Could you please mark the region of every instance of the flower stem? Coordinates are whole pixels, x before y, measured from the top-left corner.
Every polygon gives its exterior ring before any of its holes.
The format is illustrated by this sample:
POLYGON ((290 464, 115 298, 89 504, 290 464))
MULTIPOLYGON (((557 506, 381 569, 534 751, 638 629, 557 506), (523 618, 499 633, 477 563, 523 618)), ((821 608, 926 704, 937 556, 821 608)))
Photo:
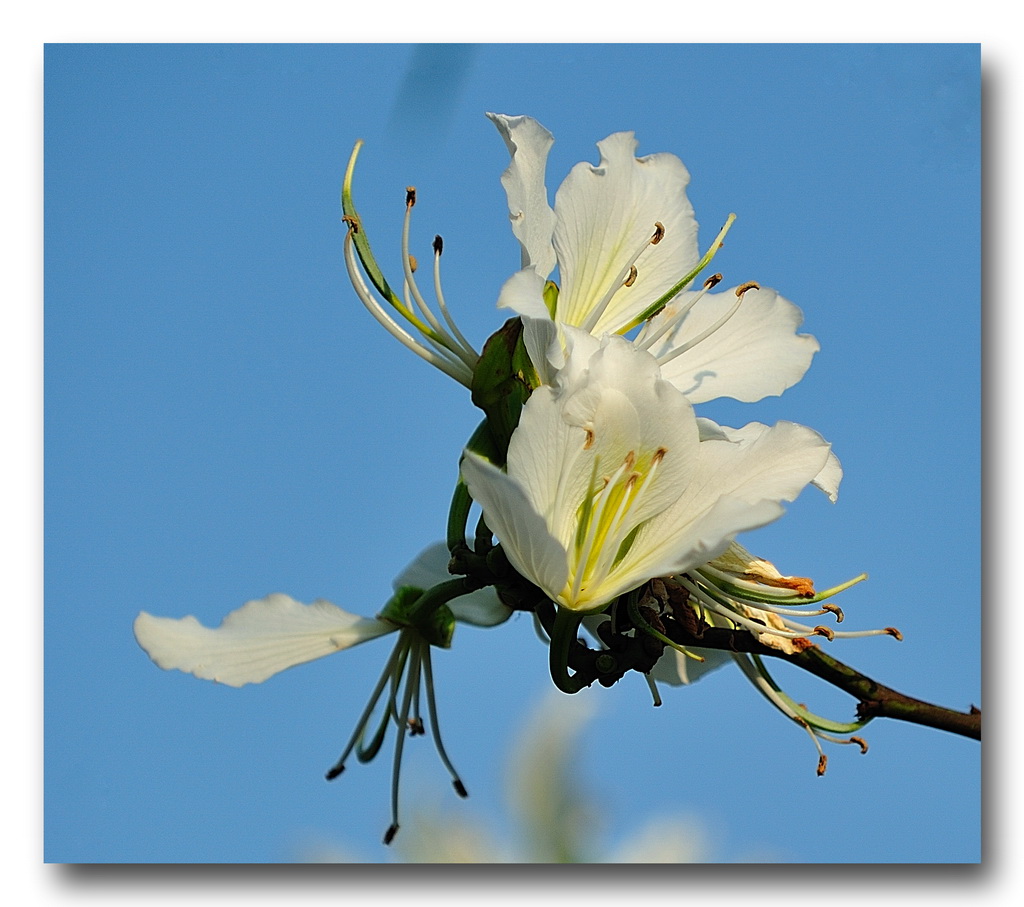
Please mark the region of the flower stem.
POLYGON ((558 606, 551 632, 549 651, 550 672, 553 681, 558 689, 567 694, 574 694, 593 682, 593 678, 587 679, 581 671, 571 676, 568 671, 568 664, 570 648, 575 641, 582 619, 580 614, 558 606))

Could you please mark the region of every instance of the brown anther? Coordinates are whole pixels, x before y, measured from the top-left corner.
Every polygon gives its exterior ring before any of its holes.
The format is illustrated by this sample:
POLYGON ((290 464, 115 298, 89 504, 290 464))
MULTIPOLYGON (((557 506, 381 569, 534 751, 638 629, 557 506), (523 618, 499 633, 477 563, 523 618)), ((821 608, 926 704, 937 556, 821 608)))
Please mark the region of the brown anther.
POLYGON ((411 271, 415 273, 418 267, 418 263, 415 256, 409 254, 409 263, 411 271))
POLYGON ((584 450, 589 449, 593 446, 595 438, 593 430, 589 428, 585 428, 586 435, 585 442, 583 446, 584 450))
POLYGON ((821 606, 823 611, 829 612, 834 614, 836 618, 836 622, 839 623, 843 622, 844 618, 844 612, 838 607, 831 604, 825 604, 821 606))
POLYGON ((819 635, 825 637, 827 640, 832 641, 835 635, 833 631, 829 628, 824 626, 816 626, 813 631, 815 635, 819 635))
POLYGON ((442 254, 443 248, 443 241, 441 235, 435 235, 432 246, 434 253, 439 256, 442 254))
POLYGON ((665 228, 661 222, 655 222, 655 231, 651 238, 650 243, 654 245, 658 244, 665 237, 665 228))
POLYGON ((710 289, 712 288, 722 281, 723 277, 722 273, 717 273, 708 277, 703 284, 704 289, 710 289))
POLYGON ((667 449, 663 447, 659 447, 656 451, 652 458, 652 467, 658 465, 668 453, 667 449))
POLYGON ((806 577, 790 576, 770 576, 763 573, 745 572, 743 577, 757 583, 771 587, 791 590, 801 597, 813 597, 815 593, 812 579, 806 577))
POLYGON ((885 632, 899 641, 903 641, 903 635, 897 628, 893 627, 884 627, 885 632))
POLYGON ((817 769, 817 776, 822 776, 825 774, 827 767, 827 755, 822 754, 819 759, 817 769))
POLYGON ((814 647, 814 644, 810 642, 810 640, 804 637, 798 637, 791 640, 793 646, 798 652, 805 651, 810 648, 814 647))
POLYGON ((344 215, 341 219, 343 223, 347 224, 351 233, 358 233, 360 228, 359 221, 357 217, 350 215, 344 215))
POLYGON ((735 292, 738 297, 742 297, 748 290, 760 290, 760 285, 754 281, 750 281, 736 288, 735 292))
POLYGON ((858 736, 852 736, 848 739, 850 743, 857 744, 860 748, 861 754, 866 754, 869 748, 867 742, 862 738, 858 736))
POLYGON ((638 275, 637 267, 633 266, 630 266, 630 271, 622 286, 627 288, 632 286, 636 280, 638 275))
POLYGON ((424 735, 425 730, 422 719, 418 718, 408 718, 408 724, 410 736, 424 735))
POLYGON ((634 451, 630 450, 627 454, 624 460, 624 465, 627 470, 631 470, 636 462, 636 455, 634 451))
POLYGON ((415 187, 409 186, 406 189, 406 206, 411 208, 416 202, 416 191, 415 187))

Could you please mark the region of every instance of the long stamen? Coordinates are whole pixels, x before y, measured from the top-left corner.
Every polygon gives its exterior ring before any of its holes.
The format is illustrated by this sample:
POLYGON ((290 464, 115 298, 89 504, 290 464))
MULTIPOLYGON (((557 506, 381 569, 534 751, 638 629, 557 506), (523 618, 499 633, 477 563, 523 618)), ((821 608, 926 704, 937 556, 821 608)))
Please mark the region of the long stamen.
POLYGON ((661 326, 648 337, 644 337, 642 341, 638 341, 636 345, 641 349, 648 350, 667 333, 675 329, 699 301, 715 286, 722 281, 722 276, 719 272, 706 279, 701 290, 675 312, 668 312, 667 307, 662 311, 667 314, 662 320, 661 326))
POLYGON ((451 776, 453 786, 459 796, 465 798, 468 794, 464 785, 447 754, 442 742, 436 708, 432 667, 429 644, 423 642, 422 664, 427 696, 427 702, 430 725, 432 734, 439 757, 451 776))
POLYGON ((403 646, 403 641, 400 637, 388 659, 377 683, 356 725, 355 730, 338 760, 328 771, 325 776, 327 780, 332 780, 341 774, 344 770, 346 761, 357 743, 363 735, 367 723, 387 682, 391 675, 398 656, 399 649, 403 646))
POLYGON ((656 222, 654 233, 632 255, 626 263, 620 270, 599 302, 591 308, 589 315, 581 327, 590 333, 603 315, 615 294, 624 286, 631 286, 636 277, 634 265, 640 257, 650 246, 657 245, 665 235, 665 230, 662 224, 656 222))
POLYGON ((407 187, 406 211, 403 223, 402 240, 402 261, 405 280, 420 311, 429 323, 434 333, 432 338, 464 362, 471 370, 475 365, 478 357, 473 351, 468 352, 458 343, 450 337, 426 303, 415 281, 413 267, 413 260, 409 251, 409 235, 412 209, 415 203, 416 194, 414 187, 407 187))
POLYGON ((436 235, 433 243, 434 257, 434 288, 440 310, 445 321, 455 338, 463 347, 466 352, 476 361, 477 357, 475 350, 456 325, 454 319, 450 316, 442 290, 440 276, 440 261, 443 248, 443 241, 441 235, 436 235))
POLYGON ((350 279, 358 297, 370 313, 390 334, 415 353, 466 387, 470 386, 472 379, 472 369, 460 360, 454 360, 442 357, 415 339, 397 323, 389 313, 373 298, 358 269, 350 232, 346 236, 344 244, 344 258, 350 279))
POLYGON ((743 285, 736 290, 736 301, 725 314, 696 337, 665 354, 658 358, 659 365, 663 365, 667 363, 693 348, 716 332, 730 320, 740 307, 744 294, 751 289, 760 289, 754 281, 743 285))
POLYGON ((723 245, 723 240, 737 216, 731 213, 728 217, 725 224, 708 250, 695 267, 653 303, 636 316, 624 327, 617 332, 623 335, 656 315, 680 292, 685 289, 702 270, 708 266, 718 251, 723 245))
POLYGON ((392 821, 383 838, 383 843, 387 845, 391 843, 399 829, 398 813, 399 797, 399 786, 401 762, 407 728, 410 706, 415 686, 415 679, 419 678, 420 662, 420 653, 418 645, 412 645, 410 672, 407 679, 400 713, 398 717, 399 728, 397 734, 394 755, 391 792, 392 821))

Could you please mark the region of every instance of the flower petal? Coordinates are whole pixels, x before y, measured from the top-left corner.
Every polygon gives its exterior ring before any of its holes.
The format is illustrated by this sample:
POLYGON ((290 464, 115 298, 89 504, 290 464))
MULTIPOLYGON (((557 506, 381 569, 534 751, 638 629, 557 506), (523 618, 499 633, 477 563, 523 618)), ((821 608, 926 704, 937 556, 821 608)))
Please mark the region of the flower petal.
POLYGON ((550 320, 550 315, 543 299, 545 280, 534 267, 527 267, 513 274, 503 285, 499 293, 497 304, 498 308, 509 308, 521 315, 540 320, 550 320))
POLYGON ((204 627, 193 615, 180 619, 156 617, 142 611, 134 622, 135 638, 160 668, 182 670, 195 676, 238 687, 248 683, 258 683, 287 668, 321 657, 393 631, 395 626, 380 620, 363 618, 345 611, 324 600, 304 604, 278 592, 263 599, 251 601, 227 615, 218 628, 204 627))
POLYGON ((597 334, 616 332, 683 277, 698 262, 697 223, 685 190, 690 178, 686 168, 676 155, 661 153, 636 159, 637 142, 632 131, 613 134, 597 144, 601 157, 598 167, 585 162, 576 165, 556 193, 554 241, 562 282, 557 319, 582 327, 593 307, 626 275, 619 275, 636 251, 644 250, 636 262, 637 276, 629 287, 619 286, 602 316, 590 330, 597 334), (658 222, 664 227, 664 236, 656 246, 649 243, 658 222))
POLYGON ((830 451, 827 461, 822 469, 812 482, 813 485, 826 494, 832 503, 836 503, 840 483, 843 475, 842 465, 836 455, 830 451))
POLYGON ((737 533, 760 527, 782 515, 781 501, 791 501, 820 473, 828 457, 830 445, 813 430, 794 423, 782 422, 770 427, 754 422, 740 429, 720 428, 729 440, 708 440, 700 443, 701 456, 689 483, 677 501, 645 524, 620 568, 653 577, 688 570, 723 553, 737 533), (644 562, 632 563, 642 556, 644 562))
POLYGON ((543 280, 555 267, 555 254, 552 245, 552 234, 554 226, 554 213, 548 204, 545 175, 547 157, 554 140, 550 132, 531 117, 486 113, 488 117, 498 129, 512 157, 511 163, 500 179, 507 195, 512 231, 522 246, 522 264, 524 268, 532 265, 543 280))
MULTIPOLYGON (((801 380, 820 346, 812 335, 796 333, 804 318, 799 308, 770 289, 753 289, 745 292, 737 310, 724 324, 689 350, 664 363, 662 373, 696 404, 720 397, 731 397, 743 402, 754 402, 767 396, 778 395, 801 380)), ((650 348, 650 352, 660 359, 699 335, 726 314, 736 302, 735 291, 705 294, 685 316, 680 324, 650 348)), ((650 334, 695 297, 696 293, 688 292, 679 295, 646 327, 636 341, 642 345, 645 334, 650 334)))
POLYGON ((522 485, 489 462, 470 451, 465 451, 461 465, 461 472, 472 496, 482 507, 489 527, 499 539, 510 562, 519 573, 537 585, 553 598, 565 585, 568 571, 566 551, 548 530, 544 520, 534 509, 522 485))
POLYGON ((723 650, 692 647, 688 647, 691 652, 704 658, 703 663, 673 649, 666 647, 664 652, 648 675, 656 681, 670 685, 690 685, 708 673, 731 662, 732 658, 730 654, 723 650))
MULTIPOLYGON (((422 551, 395 579, 393 585, 396 590, 404 586, 426 590, 453 578, 447 567, 451 556, 445 542, 436 542, 422 551)), ((448 603, 456 619, 461 622, 483 627, 495 626, 507 620, 513 611, 501 603, 493 587, 487 587, 457 598, 448 603)))

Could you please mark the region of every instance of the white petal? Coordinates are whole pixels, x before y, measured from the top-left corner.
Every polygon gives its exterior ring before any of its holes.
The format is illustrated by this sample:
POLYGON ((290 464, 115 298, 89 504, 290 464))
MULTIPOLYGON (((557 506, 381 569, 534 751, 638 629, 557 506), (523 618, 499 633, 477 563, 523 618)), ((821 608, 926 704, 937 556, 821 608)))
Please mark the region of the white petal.
POLYGON ((498 538, 510 562, 519 573, 540 587, 551 597, 555 597, 565 585, 568 571, 566 551, 548 530, 544 520, 534 509, 521 484, 476 454, 466 450, 461 465, 461 472, 473 498, 482 506, 488 526, 498 538))
POLYGON ((835 503, 838 497, 839 486, 843 475, 843 471, 840 462, 834 453, 830 452, 828 458, 823 468, 815 478, 812 484, 827 495, 831 502, 835 503))
MULTIPOLYGON (((448 568, 450 554, 446 544, 442 542, 436 542, 421 552, 395 579, 393 585, 396 590, 403 586, 427 590, 436 585, 454 579, 448 568)), ((492 587, 487 587, 454 599, 448 603, 456 619, 461 622, 484 627, 494 626, 507 620, 512 612, 507 606, 503 605, 492 587)))
MULTIPOLYGON (((736 312, 716 331, 687 351, 663 364, 663 377, 671 381, 695 404, 720 397, 729 397, 745 402, 754 402, 770 395, 778 395, 801 380, 820 346, 814 336, 796 333, 804 318, 799 308, 770 289, 746 291, 736 312)), ((687 313, 680 324, 649 350, 659 359, 695 338, 726 314, 736 301, 735 291, 708 293, 687 313)), ((646 327, 644 333, 656 331, 661 324, 694 297, 695 293, 682 293, 646 327)), ((643 332, 637 339, 642 344, 643 332)))
POLYGON ((634 154, 637 144, 632 132, 616 133, 597 144, 602 158, 596 167, 585 162, 575 166, 556 193, 554 242, 562 283, 557 312, 558 319, 582 327, 589 312, 615 284, 621 272, 637 249, 645 248, 636 263, 637 277, 630 287, 618 287, 609 306, 592 330, 597 334, 616 332, 689 272, 699 259, 696 221, 685 191, 690 174, 675 155, 660 153, 637 159, 634 154), (648 244, 658 222, 663 225, 666 234, 656 246, 648 244))
POLYGON ((543 298, 545 280, 534 267, 527 267, 511 276, 501 288, 497 304, 498 308, 509 308, 521 315, 536 319, 551 319, 543 298))
POLYGON ((258 683, 285 669, 335 652, 395 630, 392 624, 351 614, 324 600, 307 605, 282 594, 273 594, 263 599, 251 601, 226 616, 218 628, 204 627, 193 615, 180 619, 155 617, 145 612, 140 613, 134 624, 135 636, 140 645, 161 668, 182 670, 200 678, 212 680, 236 687, 249 683, 258 683))
POLYGON ((724 650, 688 647, 694 654, 702 656, 705 660, 701 662, 673 649, 667 647, 650 673, 650 677, 658 682, 674 685, 685 685, 692 684, 706 674, 732 661, 732 657, 724 650))
POLYGON ((530 117, 487 113, 488 118, 495 124, 511 155, 511 162, 501 178, 507 196, 513 232, 522 246, 522 267, 533 265, 543 280, 555 267, 555 256, 552 244, 554 213, 548 204, 545 177, 547 156, 555 138, 538 122, 530 117))
POLYGON ((781 501, 791 501, 821 472, 829 453, 829 445, 814 430, 793 423, 781 422, 771 427, 752 422, 741 429, 720 428, 730 441, 707 440, 700 444, 701 457, 688 485, 674 505, 645 524, 620 568, 653 576, 688 570, 723 553, 737 533, 762 526, 782 515, 781 501), (643 557, 645 562, 631 563, 643 557))

